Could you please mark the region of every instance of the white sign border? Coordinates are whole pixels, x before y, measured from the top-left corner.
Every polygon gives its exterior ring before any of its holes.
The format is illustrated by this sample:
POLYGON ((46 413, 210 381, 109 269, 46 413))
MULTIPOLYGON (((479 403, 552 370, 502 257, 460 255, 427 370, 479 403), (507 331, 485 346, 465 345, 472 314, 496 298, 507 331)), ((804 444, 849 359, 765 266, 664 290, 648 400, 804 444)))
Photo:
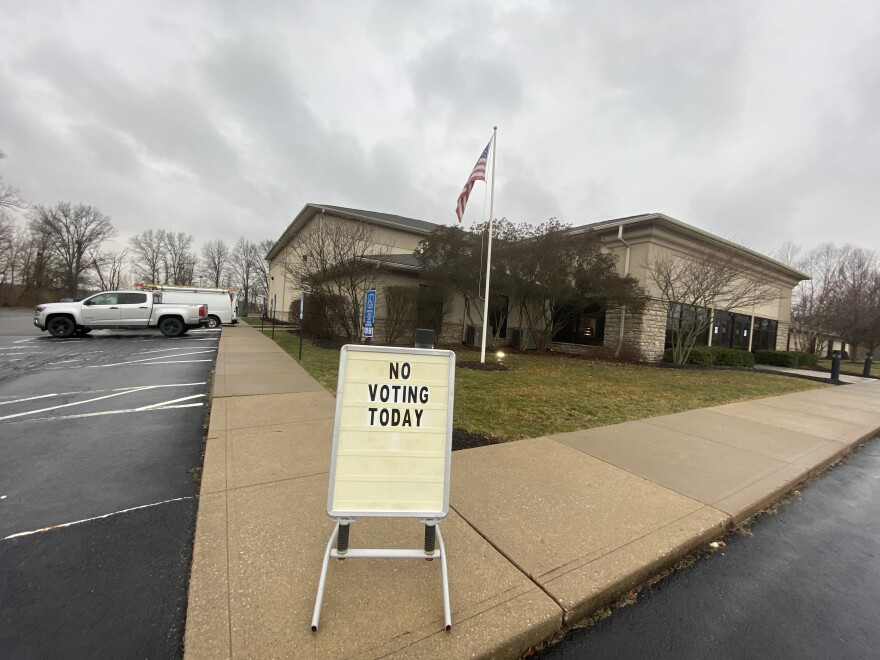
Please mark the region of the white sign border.
POLYGON ((382 517, 407 517, 429 519, 445 518, 448 514, 449 508, 453 414, 454 409, 455 353, 449 350, 347 344, 342 347, 340 354, 340 363, 337 380, 336 404, 327 500, 327 514, 332 518, 382 517), (450 358, 447 410, 447 418, 443 504, 441 511, 381 511, 333 510, 333 503, 340 424, 342 411, 342 396, 348 352, 382 353, 412 355, 430 355, 450 358))

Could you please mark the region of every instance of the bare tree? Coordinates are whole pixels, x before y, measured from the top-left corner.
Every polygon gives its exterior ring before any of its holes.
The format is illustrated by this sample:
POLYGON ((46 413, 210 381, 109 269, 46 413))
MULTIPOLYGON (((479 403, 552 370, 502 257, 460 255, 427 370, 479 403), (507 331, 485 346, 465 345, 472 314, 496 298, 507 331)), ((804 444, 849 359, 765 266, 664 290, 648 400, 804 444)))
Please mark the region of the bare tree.
MULTIPOLYGON (((0 172, 0 282, 15 284, 16 257, 17 251, 15 212, 27 208, 27 204, 23 201, 17 189, 6 184, 0 172)), ((0 150, 0 161, 7 156, 0 150)))
POLYGON ((198 260, 196 254, 192 252, 193 236, 182 232, 165 232, 163 246, 162 265, 164 277, 164 284, 177 285, 191 285, 195 278, 195 272, 198 260))
POLYGON ((255 284, 258 274, 258 262, 262 260, 262 255, 260 255, 256 244, 241 236, 233 248, 231 258, 231 269, 234 283, 239 289, 239 297, 243 302, 243 310, 248 314, 255 284))
POLYGON ((125 259, 127 255, 127 249, 117 252, 102 252, 98 250, 92 251, 89 256, 90 266, 100 288, 105 291, 123 288, 125 278, 124 267, 125 259))
MULTIPOLYGON (((824 297, 824 322, 854 348, 864 343, 872 351, 877 342, 876 331, 878 284, 878 256, 872 251, 847 245, 840 250, 836 266, 833 271, 833 279, 824 297)), ((855 360, 855 350, 850 353, 851 359, 855 360)))
POLYGON ((376 276, 384 270, 384 260, 394 247, 379 242, 373 226, 366 223, 328 218, 320 218, 311 224, 301 235, 284 260, 283 265, 286 272, 297 285, 310 291, 310 296, 326 317, 327 324, 336 336, 350 342, 360 339, 362 315, 366 291, 375 284, 376 276))
MULTIPOLYGON (((6 184, 0 172, 0 220, 5 220, 10 219, 10 212, 14 210, 18 210, 26 208, 27 204, 22 199, 17 189, 6 184)), ((6 158, 6 154, 0 150, 0 160, 6 158)))
POLYGON ((14 221, 10 218, 4 217, 0 214, 0 283, 14 283, 15 267, 15 249, 16 227, 14 221))
POLYGON ((150 229, 129 238, 129 244, 131 251, 131 264, 135 277, 140 281, 151 284, 162 284, 162 269, 166 231, 150 229))
POLYGON ((269 263, 265 258, 276 242, 271 239, 264 239, 256 245, 257 257, 255 261, 255 265, 256 275, 254 280, 252 300, 256 301, 260 299, 266 300, 268 296, 270 278, 269 269, 269 263))
POLYGON ((669 322, 671 327, 673 362, 678 365, 685 364, 697 340, 711 325, 711 310, 723 311, 770 302, 779 296, 779 290, 763 283, 761 279, 733 248, 706 248, 690 253, 677 254, 667 251, 649 259, 646 265, 649 279, 659 291, 660 300, 666 303, 669 322))
POLYGON ((74 205, 68 202, 61 202, 53 207, 37 206, 31 220, 32 231, 45 235, 52 252, 59 261, 62 272, 64 291, 70 296, 76 296, 85 271, 89 266, 87 258, 89 251, 98 247, 106 240, 111 238, 117 233, 109 217, 100 212, 97 208, 81 204, 74 205))
POLYGON ((204 244, 201 251, 203 270, 214 287, 220 287, 226 275, 229 268, 230 250, 228 245, 222 239, 214 239, 204 244))
POLYGON ((828 296, 834 286, 834 282, 843 251, 830 243, 825 243, 802 255, 798 250, 791 252, 795 257, 791 265, 809 275, 810 279, 802 281, 794 288, 792 296, 791 322, 795 331, 792 336, 795 350, 818 353, 822 348, 831 329, 827 321, 828 305, 828 296))

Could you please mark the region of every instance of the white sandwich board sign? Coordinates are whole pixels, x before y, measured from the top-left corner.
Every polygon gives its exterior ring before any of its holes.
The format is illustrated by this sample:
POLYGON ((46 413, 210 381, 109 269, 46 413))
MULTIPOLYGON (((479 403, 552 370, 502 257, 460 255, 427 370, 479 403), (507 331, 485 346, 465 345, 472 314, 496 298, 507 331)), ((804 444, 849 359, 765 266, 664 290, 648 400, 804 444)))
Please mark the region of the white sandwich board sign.
POLYGON ((331 517, 389 516, 399 517, 442 518, 448 514, 455 357, 452 351, 347 345, 341 352, 327 510, 331 517))
POLYGON ((450 474, 455 367, 455 353, 444 350, 386 347, 366 345, 345 345, 341 351, 327 505, 327 513, 336 524, 324 555, 311 629, 317 632, 330 559, 369 558, 440 559, 445 629, 450 630, 452 626, 445 547, 438 525, 449 511, 450 474), (426 525, 424 550, 395 548, 349 549, 349 529, 358 517, 411 517, 426 525))

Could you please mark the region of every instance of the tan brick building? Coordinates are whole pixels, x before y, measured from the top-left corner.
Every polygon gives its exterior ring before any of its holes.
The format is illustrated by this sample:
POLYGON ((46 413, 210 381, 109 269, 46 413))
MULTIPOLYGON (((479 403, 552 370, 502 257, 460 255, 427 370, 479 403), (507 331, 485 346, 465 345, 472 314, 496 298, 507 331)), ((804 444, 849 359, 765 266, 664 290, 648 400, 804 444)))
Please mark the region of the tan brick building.
MULTIPOLYGON (((786 349, 792 289, 807 276, 766 256, 662 214, 650 213, 574 227, 573 231, 595 231, 600 238, 603 248, 617 257, 618 273, 632 275, 648 292, 650 299, 644 313, 634 317, 619 309, 586 308, 554 337, 553 348, 560 351, 603 354, 620 354, 646 361, 659 361, 667 339, 668 310, 648 272, 648 265, 663 254, 682 259, 698 251, 715 251, 733 254, 746 266, 751 276, 774 291, 773 299, 757 305, 723 311, 712 310, 712 325, 703 343, 747 349, 764 348, 786 349)), ((376 341, 381 342, 385 314, 382 290, 391 285, 419 287, 419 265, 413 254, 419 242, 438 225, 425 221, 389 214, 308 203, 293 220, 267 255, 270 265, 269 306, 280 318, 301 295, 284 264, 295 252, 297 243, 314 223, 368 223, 386 268, 371 286, 379 291, 376 313, 376 341)), ((464 300, 454 300, 443 323, 442 344, 479 343, 481 328, 469 326, 464 300)), ((528 347, 528 334, 521 331, 515 310, 509 310, 499 343, 528 347)))

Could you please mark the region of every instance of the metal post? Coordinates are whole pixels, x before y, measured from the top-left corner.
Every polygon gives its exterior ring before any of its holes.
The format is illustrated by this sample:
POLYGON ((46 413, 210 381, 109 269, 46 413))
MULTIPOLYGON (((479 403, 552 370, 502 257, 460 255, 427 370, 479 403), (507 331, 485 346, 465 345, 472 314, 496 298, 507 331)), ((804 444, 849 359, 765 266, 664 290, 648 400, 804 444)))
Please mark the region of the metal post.
POLYGON ((432 349, 434 348, 435 336, 435 330, 431 329, 418 328, 420 329, 416 329, 415 338, 415 343, 414 341, 415 348, 432 349))
POLYGON ((302 354, 303 332, 304 304, 304 290, 301 293, 300 307, 299 314, 299 362, 302 363, 302 354))
POLYGON ((432 561, 436 543, 436 524, 425 524, 424 541, 424 551, 427 559, 432 561))
POLYGON ((868 353, 865 359, 863 371, 863 377, 871 377, 872 362, 873 356, 872 358, 872 353, 868 353))
POLYGON ((841 359, 841 351, 835 349, 832 353, 832 362, 831 381, 838 381, 840 377, 841 359))
POLYGON ((344 555, 348 551, 350 532, 350 523, 340 523, 337 538, 337 551, 340 555, 344 555))

